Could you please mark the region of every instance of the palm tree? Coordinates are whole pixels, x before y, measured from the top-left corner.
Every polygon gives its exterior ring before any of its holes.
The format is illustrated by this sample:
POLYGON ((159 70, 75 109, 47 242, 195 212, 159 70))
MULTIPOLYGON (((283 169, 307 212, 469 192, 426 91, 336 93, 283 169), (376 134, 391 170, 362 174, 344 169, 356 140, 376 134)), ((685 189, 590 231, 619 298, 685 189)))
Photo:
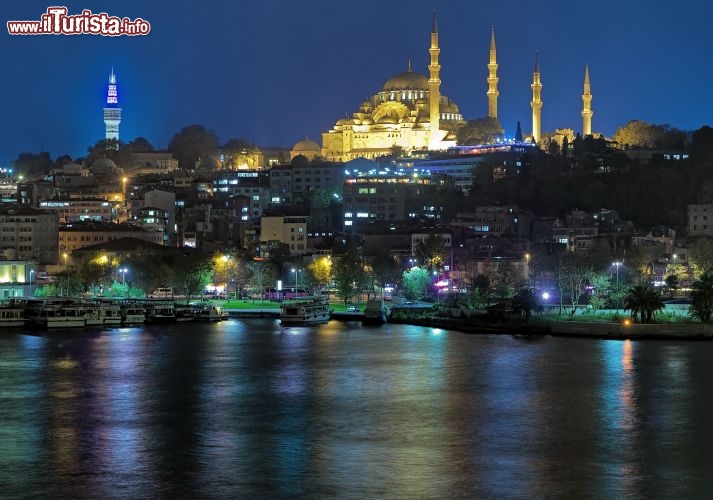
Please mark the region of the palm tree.
POLYGON ((625 310, 631 310, 632 318, 636 321, 639 316, 641 319, 641 323, 651 323, 656 313, 664 307, 663 301, 659 292, 655 290, 650 286, 646 285, 639 285, 630 289, 624 300, 625 310))
POLYGON ((689 314, 694 317, 705 323, 710 322, 713 311, 713 271, 708 271, 702 275, 699 279, 694 282, 692 286, 693 290, 691 293, 691 304, 689 310, 689 314))

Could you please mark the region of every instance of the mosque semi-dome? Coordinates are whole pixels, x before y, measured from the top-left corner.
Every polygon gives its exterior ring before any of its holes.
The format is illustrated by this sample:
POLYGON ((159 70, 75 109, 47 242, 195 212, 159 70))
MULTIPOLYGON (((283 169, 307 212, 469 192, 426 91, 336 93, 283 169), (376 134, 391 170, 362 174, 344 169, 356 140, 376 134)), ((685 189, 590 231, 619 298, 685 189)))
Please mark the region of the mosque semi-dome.
POLYGON ((424 75, 411 71, 406 71, 389 78, 383 85, 382 90, 387 91, 414 90, 419 90, 428 91, 428 78, 424 75))

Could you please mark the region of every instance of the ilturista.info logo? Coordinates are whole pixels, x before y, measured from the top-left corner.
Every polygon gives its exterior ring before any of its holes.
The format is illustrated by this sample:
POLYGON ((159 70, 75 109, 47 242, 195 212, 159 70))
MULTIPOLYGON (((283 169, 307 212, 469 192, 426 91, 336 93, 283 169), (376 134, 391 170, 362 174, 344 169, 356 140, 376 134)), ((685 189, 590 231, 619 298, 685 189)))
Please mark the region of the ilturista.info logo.
POLYGON ((122 18, 115 16, 110 16, 106 13, 93 13, 89 10, 83 10, 81 14, 69 15, 66 6, 48 7, 46 13, 42 14, 39 21, 7 21, 8 33, 12 35, 76 35, 85 34, 107 36, 136 36, 149 34, 151 27, 149 22, 139 18, 132 20, 127 17, 122 18))

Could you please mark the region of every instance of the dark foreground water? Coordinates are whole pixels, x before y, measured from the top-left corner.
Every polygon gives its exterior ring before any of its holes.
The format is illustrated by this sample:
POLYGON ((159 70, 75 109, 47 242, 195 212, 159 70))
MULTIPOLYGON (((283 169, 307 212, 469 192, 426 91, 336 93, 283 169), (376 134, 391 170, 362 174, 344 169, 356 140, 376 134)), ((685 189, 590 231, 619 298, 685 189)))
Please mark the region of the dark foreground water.
POLYGON ((366 329, 355 323, 336 322, 313 328, 282 328, 273 320, 232 320, 218 324, 47 333, 41 336, 0 331, 0 497, 163 498, 190 497, 214 498, 335 497, 362 498, 710 498, 713 482, 713 342, 631 342, 543 337, 534 341, 510 336, 474 336, 428 328, 397 325, 366 329))

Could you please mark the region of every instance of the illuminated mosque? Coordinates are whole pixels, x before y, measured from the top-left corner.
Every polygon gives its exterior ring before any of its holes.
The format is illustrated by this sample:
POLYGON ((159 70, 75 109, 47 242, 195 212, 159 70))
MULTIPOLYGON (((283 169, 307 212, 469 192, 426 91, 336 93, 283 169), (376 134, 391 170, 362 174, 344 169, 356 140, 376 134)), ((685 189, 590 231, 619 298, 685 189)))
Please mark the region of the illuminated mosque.
MULTIPOLYGON (((406 71, 389 78, 378 92, 360 105, 359 110, 348 117, 337 120, 333 128, 322 134, 322 147, 312 140, 299 141, 294 147, 291 155, 302 154, 308 157, 321 156, 328 160, 346 161, 360 157, 371 158, 389 154, 395 146, 406 151, 421 150, 444 150, 457 144, 457 130, 466 123, 456 103, 441 93, 438 34, 436 19, 434 14, 429 47, 430 60, 428 76, 413 71, 410 62, 406 71)), ((494 29, 491 33, 487 83, 488 116, 497 119, 498 82, 495 38, 494 29)), ((536 56, 532 85, 532 140, 537 143, 541 137, 542 84, 536 56)), ((582 118, 583 122, 583 135, 591 134, 591 96, 588 66, 585 71, 582 118)))

